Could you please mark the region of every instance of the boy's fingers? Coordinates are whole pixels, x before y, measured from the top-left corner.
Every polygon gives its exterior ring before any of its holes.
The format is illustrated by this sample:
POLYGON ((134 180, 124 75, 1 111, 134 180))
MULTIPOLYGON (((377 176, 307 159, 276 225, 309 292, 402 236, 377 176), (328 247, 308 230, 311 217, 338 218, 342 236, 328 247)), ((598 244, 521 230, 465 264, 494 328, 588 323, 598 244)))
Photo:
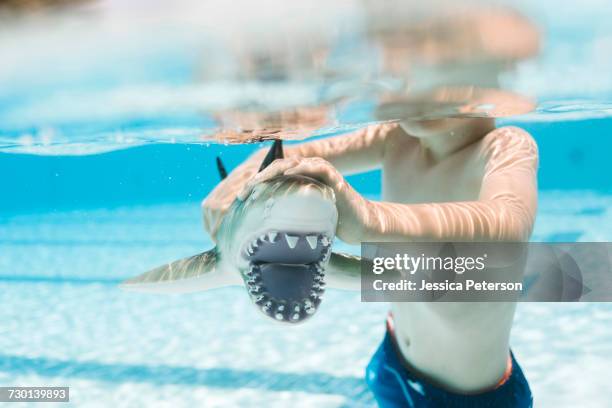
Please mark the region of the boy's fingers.
POLYGON ((330 173, 329 168, 325 166, 321 163, 316 161, 312 161, 308 162, 304 162, 284 172, 287 175, 294 175, 299 174, 313 178, 322 181, 326 183, 330 182, 330 173))
POLYGON ((238 199, 243 200, 247 197, 252 189, 255 185, 270 179, 279 175, 284 174, 286 170, 296 165, 299 162, 295 159, 291 158, 292 159, 277 159, 265 169, 256 175, 249 181, 245 185, 238 195, 238 199))
POLYGON ((289 168, 296 166, 300 162, 294 158, 290 158, 288 159, 278 159, 273 162, 267 167, 256 175, 251 181, 257 183, 266 180, 282 173, 289 168))

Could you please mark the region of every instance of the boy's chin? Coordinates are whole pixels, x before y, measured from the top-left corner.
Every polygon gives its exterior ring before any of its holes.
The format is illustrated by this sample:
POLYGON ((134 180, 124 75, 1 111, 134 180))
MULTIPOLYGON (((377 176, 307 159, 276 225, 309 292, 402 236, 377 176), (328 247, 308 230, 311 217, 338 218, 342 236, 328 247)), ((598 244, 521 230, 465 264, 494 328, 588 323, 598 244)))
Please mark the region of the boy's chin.
POLYGON ((443 119, 421 120, 413 120, 401 121, 400 125, 405 132, 410 135, 417 138, 426 138, 449 130, 458 125, 457 121, 462 119, 450 119, 447 118, 443 119))
POLYGON ((465 126, 472 125, 476 125, 480 122, 492 121, 490 118, 440 118, 442 119, 420 120, 410 120, 400 121, 399 124, 404 131, 411 136, 417 138, 422 139, 450 132, 465 126))

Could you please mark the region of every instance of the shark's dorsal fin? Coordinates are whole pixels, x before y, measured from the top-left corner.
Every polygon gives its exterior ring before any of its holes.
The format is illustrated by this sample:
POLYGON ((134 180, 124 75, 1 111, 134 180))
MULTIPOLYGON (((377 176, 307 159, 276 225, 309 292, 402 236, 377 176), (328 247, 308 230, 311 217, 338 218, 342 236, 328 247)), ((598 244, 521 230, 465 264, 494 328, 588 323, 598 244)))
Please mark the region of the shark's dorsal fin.
MULTIPOLYGON (((284 158, 284 154, 282 144, 282 140, 278 139, 274 141, 272 146, 265 157, 259 169, 259 172, 263 170, 275 160, 279 158, 284 158)), ((226 169, 220 157, 218 155, 216 158, 216 164, 219 175, 222 180, 226 178, 228 174, 226 169)))
POLYGON ((222 180, 226 178, 228 174, 226 169, 222 162, 220 157, 218 155, 216 158, 216 163, 218 172, 221 179, 222 180))
POLYGON ((120 287, 125 290, 159 293, 182 293, 193 292, 231 284, 225 278, 226 274, 214 273, 215 272, 221 272, 216 270, 218 256, 216 248, 214 248, 205 252, 164 265, 122 282, 120 287))
POLYGON ((276 139, 264 159, 259 169, 260 172, 270 165, 274 160, 284 158, 284 154, 282 144, 282 139, 276 139))

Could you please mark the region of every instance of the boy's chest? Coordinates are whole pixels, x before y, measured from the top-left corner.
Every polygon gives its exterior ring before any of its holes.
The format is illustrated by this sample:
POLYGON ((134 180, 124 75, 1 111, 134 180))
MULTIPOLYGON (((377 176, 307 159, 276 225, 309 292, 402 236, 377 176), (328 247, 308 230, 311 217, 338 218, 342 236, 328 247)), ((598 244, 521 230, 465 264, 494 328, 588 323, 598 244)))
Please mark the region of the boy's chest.
POLYGON ((434 165, 426 164, 420 158, 406 152, 396 151, 385 156, 383 176, 383 200, 401 203, 415 203, 465 201, 470 201, 478 199, 483 177, 483 165, 474 152, 470 151, 463 152, 434 165))

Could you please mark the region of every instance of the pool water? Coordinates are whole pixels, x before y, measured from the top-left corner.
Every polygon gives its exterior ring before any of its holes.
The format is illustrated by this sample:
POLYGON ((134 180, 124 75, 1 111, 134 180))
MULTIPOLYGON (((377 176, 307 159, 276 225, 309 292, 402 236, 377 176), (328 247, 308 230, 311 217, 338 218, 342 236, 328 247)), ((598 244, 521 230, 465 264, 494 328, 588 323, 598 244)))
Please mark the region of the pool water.
MULTIPOLYGON (((230 171, 261 144, 216 144, 205 138, 219 126, 213 113, 239 108, 247 98, 269 109, 310 103, 320 104, 364 90, 361 82, 314 80, 275 83, 267 78, 249 86, 226 77, 226 55, 215 37, 203 36, 197 21, 188 11, 201 2, 186 0, 176 10, 156 1, 127 7, 120 1, 105 0, 108 14, 100 25, 71 21, 63 25, 32 18, 23 28, 0 24, 0 187, 0 385, 70 386, 70 400, 76 406, 261 407, 371 407, 374 403, 364 381, 365 365, 383 337, 387 304, 360 302, 360 293, 328 290, 319 312, 304 325, 286 328, 260 315, 242 288, 225 288, 179 296, 132 293, 118 290, 117 283, 158 265, 208 249, 211 245, 203 230, 199 202, 218 182, 214 161, 219 154, 230 171), (213 87, 201 78, 202 71, 213 76, 213 87), (156 22, 159 15, 169 18, 167 25, 156 22)), ((525 12, 544 34, 540 56, 520 62, 502 74, 499 86, 538 102, 531 113, 499 119, 498 125, 519 125, 533 134, 540 148, 539 206, 533 242, 611 241, 612 237, 612 137, 612 83, 609 73, 612 68, 612 9, 602 0, 563 2, 517 0, 509 3, 525 12)), ((518 308, 510 344, 528 378, 538 407, 605 407, 612 401, 609 373, 612 362, 612 304, 521 304, 518 308)), ((364 97, 338 105, 333 120, 311 131, 316 137, 342 133, 374 120, 374 101, 364 97)), ((355 37, 338 35, 330 54, 332 65, 360 75, 371 69, 368 50, 355 46, 355 37)), ((252 15, 280 20, 255 7, 228 20, 225 5, 217 4, 216 14, 203 19, 214 28, 222 21, 243 34, 253 22, 266 25, 252 15)), ((364 196, 380 198, 380 173, 376 171, 347 178, 364 196)), ((330 23, 342 9, 325 2, 332 10, 316 21, 330 32, 347 28, 330 23)), ((318 111, 306 110, 302 116, 317 119, 318 111)), ((338 243, 338 247, 352 252, 359 249, 338 243)))
MULTIPOLYGON (((162 406, 183 407, 272 406, 335 407, 374 406, 364 380, 364 368, 384 335, 385 303, 361 303, 359 293, 328 290, 319 312, 305 324, 288 328, 260 316, 242 288, 224 288, 196 294, 169 296, 122 292, 116 285, 122 280, 172 260, 200 252, 211 246, 202 228, 199 200, 219 181, 212 163, 219 153, 231 169, 260 145, 237 146, 159 144, 88 156, 48 156, 0 153, 0 173, 13 176, 2 179, 5 200, 0 201, 0 355, 0 384, 71 386, 71 401, 78 406, 162 406)), ((530 382, 538 406, 603 407, 612 399, 607 377, 612 360, 611 304, 523 304, 519 304, 510 343, 530 382)), ((503 121, 526 128, 536 137, 541 153, 539 208, 533 242, 611 241, 612 237, 612 196, 609 130, 612 122, 607 119, 564 121, 503 121)), ((380 174, 374 172, 349 178, 354 186, 372 199, 380 196, 380 174)))
MULTIPOLYGON (((383 335, 386 305, 381 303, 361 303, 359 293, 329 290, 318 314, 306 324, 288 328, 261 317, 242 288, 228 288, 181 296, 140 294, 120 291, 115 284, 122 279, 177 257, 192 254, 209 245, 201 231, 198 206, 190 203, 148 205, 16 215, 2 220, 0 271, 0 322, 0 384, 70 385, 72 402, 89 406, 288 406, 372 406, 372 400, 364 381, 364 368, 383 335)), ((612 360, 611 304, 519 304, 512 339, 513 350, 525 370, 539 406, 570 406, 567 401, 581 401, 580 406, 602 407, 612 398, 607 373, 612 360)), ((612 195, 567 191, 542 193, 538 221, 534 236, 535 241, 610 240, 612 230, 602 231, 602 225, 612 226, 612 195)))
MULTIPOLYGON (((176 146, 164 145, 153 157, 160 157, 154 170, 136 149, 104 155, 77 158, 6 155, 0 157, 14 169, 38 170, 44 176, 13 189, 13 203, 22 203, 22 211, 6 204, 0 222, 0 322, 0 384, 69 385, 73 403, 89 406, 147 406, 164 404, 168 406, 371 406, 373 402, 364 381, 364 366, 382 338, 387 305, 380 303, 361 303, 359 293, 329 290, 318 314, 306 324, 288 328, 260 316, 242 288, 227 288, 189 295, 153 295, 119 291, 117 282, 174 259, 199 252, 211 245, 203 232, 198 199, 217 181, 208 161, 210 147, 172 153, 176 146), (48 180, 59 193, 46 209, 33 204, 45 197, 48 180), (108 186, 102 180, 120 167, 124 169, 108 186), (157 186, 157 200, 144 194, 152 185, 157 186), (153 182, 142 180, 148 168, 153 182), (184 168, 174 158, 187 157, 184 168), (73 204, 81 196, 87 197, 78 207, 73 204), (203 158, 190 165, 190 155, 203 158), (118 179, 123 188, 111 189, 118 179), (101 200, 106 193, 110 198, 108 204, 101 200)), ((574 406, 568 401, 580 401, 581 406, 603 407, 612 397, 606 375, 612 360, 611 304, 519 304, 511 344, 530 381, 538 406, 574 406)), ((571 151, 583 141, 582 136, 566 134, 556 149, 546 149, 558 130, 575 128, 576 123, 557 123, 546 128, 532 129, 542 149, 541 194, 533 242, 609 241, 612 237, 612 195, 582 162, 598 156, 599 150, 581 150, 582 160, 574 161, 571 151), (592 176, 582 179, 565 178, 566 189, 558 188, 560 174, 590 171, 592 176), (551 173, 548 163, 566 163, 567 167, 551 173)), ((379 187, 375 174, 351 179, 355 186, 375 198, 379 187)), ((252 148, 234 148, 232 157, 238 163, 252 148)))

